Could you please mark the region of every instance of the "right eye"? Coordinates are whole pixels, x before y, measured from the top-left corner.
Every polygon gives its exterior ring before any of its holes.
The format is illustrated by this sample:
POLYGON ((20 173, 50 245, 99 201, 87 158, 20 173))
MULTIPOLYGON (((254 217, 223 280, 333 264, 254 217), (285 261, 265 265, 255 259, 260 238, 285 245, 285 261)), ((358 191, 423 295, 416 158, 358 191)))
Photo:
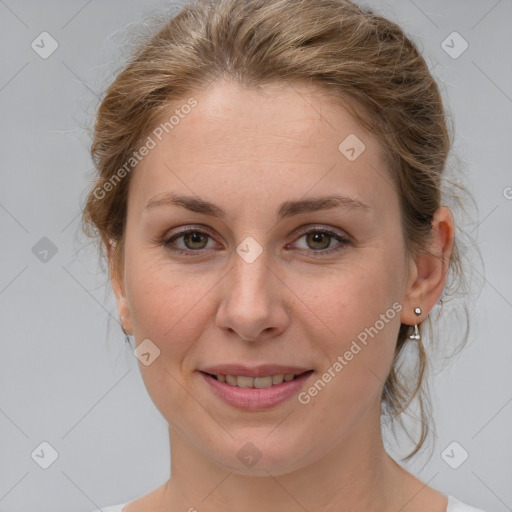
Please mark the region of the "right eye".
POLYGON ((180 254, 185 254, 192 255, 191 253, 203 252, 204 249, 207 249, 208 239, 214 240, 209 233, 195 228, 189 228, 163 240, 161 244, 170 250, 178 252, 180 254), (176 244, 176 242, 181 239, 183 245, 181 246, 176 244))

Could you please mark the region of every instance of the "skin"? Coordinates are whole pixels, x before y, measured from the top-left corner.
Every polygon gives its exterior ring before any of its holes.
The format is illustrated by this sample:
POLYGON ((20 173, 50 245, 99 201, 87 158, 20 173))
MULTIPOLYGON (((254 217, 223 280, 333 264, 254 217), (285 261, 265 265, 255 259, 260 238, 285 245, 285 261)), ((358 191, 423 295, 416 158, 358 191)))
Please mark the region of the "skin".
POLYGON ((138 363, 149 394, 169 425, 172 477, 160 487, 125 507, 125 512, 202 511, 358 511, 445 512, 447 496, 429 487, 399 466, 384 450, 380 425, 380 397, 385 379, 390 370, 400 322, 411 325, 423 321, 442 293, 454 240, 453 218, 445 206, 435 213, 430 253, 413 257, 406 252, 400 221, 400 205, 378 140, 361 128, 347 111, 312 85, 271 86, 258 91, 219 81, 197 95, 198 104, 141 162, 130 179, 123 268, 112 268, 112 283, 124 328, 134 335, 137 345, 149 338, 161 352, 149 366, 138 363), (250 365, 273 363, 304 365, 315 370, 313 383, 345 352, 359 333, 376 322, 396 302, 403 307, 333 379, 305 406, 294 397, 266 411, 245 411, 223 403, 211 391, 196 370, 207 365, 240 362, 250 365), (276 212, 282 202, 328 195, 336 193, 358 199, 369 207, 365 212, 336 207, 277 220, 276 212), (150 199, 166 191, 198 196, 226 210, 227 218, 221 219, 169 205, 145 208, 150 199), (178 238, 173 244, 193 254, 181 256, 162 244, 182 227, 191 225, 211 235, 203 239, 178 238), (367 148, 355 161, 348 161, 337 148, 349 134, 356 134, 367 148), (264 251, 250 264, 236 253, 236 248, 248 235, 254 238, 264 251), (249 469, 236 457, 239 450, 249 441, 262 453, 259 462, 249 469), (342 246, 335 237, 316 238, 303 235, 319 227, 347 237, 353 242, 342 246), (341 249, 321 257, 318 253, 335 247, 341 249), (413 311, 417 305, 424 311, 418 319, 413 311))

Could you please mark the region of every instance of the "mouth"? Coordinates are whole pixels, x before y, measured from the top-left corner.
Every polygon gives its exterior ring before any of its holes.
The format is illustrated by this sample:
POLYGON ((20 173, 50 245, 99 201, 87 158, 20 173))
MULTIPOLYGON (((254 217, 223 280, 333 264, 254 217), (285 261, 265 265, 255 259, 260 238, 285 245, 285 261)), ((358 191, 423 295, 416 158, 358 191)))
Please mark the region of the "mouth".
POLYGON ((223 373, 211 373, 204 371, 199 372, 212 395, 230 406, 240 409, 255 411, 274 407, 297 395, 314 373, 313 369, 294 373, 278 373, 253 377, 246 375, 235 375, 223 373))

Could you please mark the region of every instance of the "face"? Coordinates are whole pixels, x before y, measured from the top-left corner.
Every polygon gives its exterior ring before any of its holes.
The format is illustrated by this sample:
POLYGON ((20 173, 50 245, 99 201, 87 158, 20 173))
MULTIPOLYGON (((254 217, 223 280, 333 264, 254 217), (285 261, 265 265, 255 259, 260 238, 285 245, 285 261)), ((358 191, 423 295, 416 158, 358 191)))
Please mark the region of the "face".
POLYGON ((379 428, 380 400, 383 384, 391 366, 407 285, 409 268, 400 221, 400 205, 380 144, 334 101, 311 87, 269 87, 257 92, 219 82, 197 96, 197 105, 187 114, 149 151, 131 176, 121 280, 114 283, 119 309, 142 351, 151 353, 139 367, 150 396, 171 427, 202 456, 227 469, 240 473, 280 475, 314 463, 344 444, 375 434, 379 428), (229 379, 236 387, 202 373, 252 374, 262 380, 229 379), (246 461, 246 454, 262 458, 253 469, 246 461), (289 373, 303 375, 288 382, 275 375, 289 373), (222 365, 237 365, 242 368, 214 368, 222 365), (278 365, 286 368, 259 368, 263 365, 278 365), (276 384, 268 389, 270 375, 276 384), (252 383, 256 388, 238 388, 252 383))

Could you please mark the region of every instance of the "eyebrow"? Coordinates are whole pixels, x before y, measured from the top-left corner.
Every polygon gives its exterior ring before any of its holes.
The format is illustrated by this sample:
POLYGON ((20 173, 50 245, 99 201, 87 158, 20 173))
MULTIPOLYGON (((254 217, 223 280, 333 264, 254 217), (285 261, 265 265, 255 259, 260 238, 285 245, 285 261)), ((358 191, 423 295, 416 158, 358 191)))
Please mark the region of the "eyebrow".
MULTIPOLYGON (((281 204, 278 210, 278 218, 282 219, 300 214, 339 207, 349 210, 358 211, 364 213, 370 212, 372 208, 357 199, 345 196, 335 194, 327 196, 314 198, 303 200, 286 201, 281 204)), ((144 209, 149 209, 162 206, 179 206, 196 213, 223 219, 228 215, 221 207, 210 202, 194 196, 183 195, 167 192, 156 196, 150 199, 144 209)))

